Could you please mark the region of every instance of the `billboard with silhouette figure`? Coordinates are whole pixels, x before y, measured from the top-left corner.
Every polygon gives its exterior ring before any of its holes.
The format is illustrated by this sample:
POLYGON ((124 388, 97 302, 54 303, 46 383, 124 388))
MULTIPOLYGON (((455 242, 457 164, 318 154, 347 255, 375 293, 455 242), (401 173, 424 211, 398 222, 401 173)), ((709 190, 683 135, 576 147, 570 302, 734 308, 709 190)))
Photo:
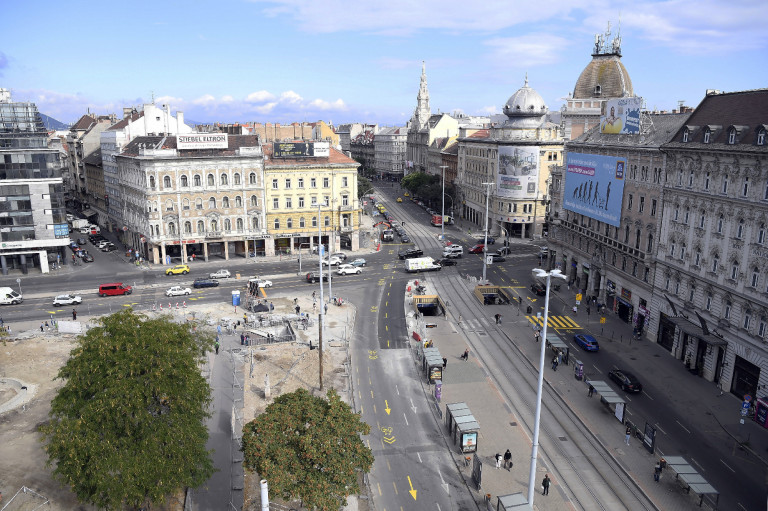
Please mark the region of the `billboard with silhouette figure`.
POLYGON ((563 200, 565 209, 581 214, 616 227, 620 226, 624 181, 624 176, 626 168, 626 159, 608 156, 577 153, 568 153, 566 161, 566 171, 563 200))

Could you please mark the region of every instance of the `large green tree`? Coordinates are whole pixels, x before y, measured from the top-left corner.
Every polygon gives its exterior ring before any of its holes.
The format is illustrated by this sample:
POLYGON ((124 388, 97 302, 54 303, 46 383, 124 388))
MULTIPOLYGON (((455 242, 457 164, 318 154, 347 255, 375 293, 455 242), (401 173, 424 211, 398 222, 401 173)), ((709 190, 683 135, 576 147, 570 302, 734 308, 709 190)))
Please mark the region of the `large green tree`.
POLYGON ((79 338, 78 343, 57 377, 66 381, 52 402, 49 422, 41 427, 49 464, 55 466, 54 475, 71 488, 80 500, 106 509, 137 508, 161 501, 180 488, 201 486, 214 472, 210 452, 206 450, 208 434, 204 421, 210 401, 210 387, 200 371, 200 363, 213 344, 212 336, 203 333, 192 323, 180 324, 165 316, 150 319, 128 309, 102 318, 99 325, 79 338))
POLYGON ((360 492, 357 477, 358 471, 369 472, 373 462, 373 455, 360 436, 370 433, 370 426, 362 421, 359 414, 353 413, 348 405, 342 401, 335 390, 328 390, 327 399, 313 396, 303 388, 292 393, 281 395, 257 418, 245 425, 243 439, 244 460, 246 467, 257 472, 261 478, 268 480, 271 493, 287 500, 301 499, 305 507, 328 511, 337 511, 348 495, 360 492))

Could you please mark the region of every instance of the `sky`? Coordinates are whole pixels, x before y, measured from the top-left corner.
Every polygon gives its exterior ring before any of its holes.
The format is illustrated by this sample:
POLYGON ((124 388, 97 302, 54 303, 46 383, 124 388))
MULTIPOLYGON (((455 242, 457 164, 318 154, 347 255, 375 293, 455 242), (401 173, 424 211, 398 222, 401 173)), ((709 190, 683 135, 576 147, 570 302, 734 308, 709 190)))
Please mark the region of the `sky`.
POLYGON ((13 101, 33 101, 41 112, 69 124, 87 113, 122 115, 122 108, 152 102, 170 105, 171 111, 183 111, 186 120, 200 123, 217 122, 363 122, 403 127, 414 111, 423 61, 426 69, 432 111, 482 116, 500 112, 507 99, 524 84, 526 73, 531 87, 541 94, 550 110, 559 110, 591 57, 596 33, 605 33, 609 22, 612 38, 620 27, 622 60, 632 80, 635 94, 645 98, 647 109, 672 110, 681 101, 695 108, 709 89, 735 91, 768 87, 768 0, 610 0, 550 0, 543 2, 512 0, 416 0, 365 1, 250 0, 188 1, 165 0, 117 2, 35 0, 33 9, 28 2, 0 0, 3 21, 0 33, 0 88, 10 89, 13 101))

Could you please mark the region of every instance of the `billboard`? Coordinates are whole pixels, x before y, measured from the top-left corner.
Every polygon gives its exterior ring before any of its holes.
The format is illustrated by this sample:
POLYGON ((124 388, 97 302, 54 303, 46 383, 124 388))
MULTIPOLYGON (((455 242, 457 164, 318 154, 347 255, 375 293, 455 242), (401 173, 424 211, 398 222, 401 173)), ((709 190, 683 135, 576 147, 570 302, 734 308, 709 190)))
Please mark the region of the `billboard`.
POLYGON ((626 167, 626 159, 608 156, 577 153, 567 153, 563 204, 566 209, 615 226, 620 225, 624 182, 624 175, 626 167))
POLYGON ((640 130, 640 115, 643 99, 639 97, 629 97, 625 98, 611 99, 603 102, 602 107, 600 125, 600 132, 612 134, 637 134, 640 130))
POLYGON ((199 134, 191 134, 177 135, 177 149, 228 149, 228 143, 227 134, 223 133, 201 133, 199 134))
POLYGON ((538 178, 539 146, 499 146, 499 153, 497 184, 497 195, 501 197, 520 199, 535 199, 536 195, 538 178))
POLYGON ((274 142, 273 157, 277 158, 296 157, 329 157, 330 153, 330 144, 327 142, 316 142, 312 143, 298 142, 274 142))

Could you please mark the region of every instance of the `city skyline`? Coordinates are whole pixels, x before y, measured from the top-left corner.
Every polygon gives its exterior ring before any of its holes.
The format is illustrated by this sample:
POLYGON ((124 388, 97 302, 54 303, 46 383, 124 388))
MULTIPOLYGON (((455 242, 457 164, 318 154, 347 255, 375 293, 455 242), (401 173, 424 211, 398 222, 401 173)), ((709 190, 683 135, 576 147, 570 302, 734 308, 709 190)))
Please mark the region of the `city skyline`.
POLYGON ((184 112, 187 120, 198 122, 368 122, 383 125, 404 125, 415 110, 422 60, 426 65, 432 113, 460 111, 470 116, 500 113, 505 100, 523 85, 527 73, 530 85, 541 94, 550 110, 558 110, 591 58, 595 34, 605 32, 610 21, 611 39, 620 33, 623 59, 637 96, 643 96, 647 109, 672 110, 681 101, 696 107, 708 89, 735 91, 766 87, 768 71, 758 63, 765 60, 768 39, 763 20, 768 17, 768 3, 749 0, 736 4, 687 0, 624 2, 583 1, 576 3, 557 0, 544 6, 491 0, 475 6, 457 2, 388 2, 386 6, 346 5, 338 1, 315 4, 285 0, 232 1, 214 5, 172 1, 154 4, 139 0, 126 13, 112 6, 81 1, 67 4, 67 9, 45 0, 33 11, 16 2, 3 7, 7 22, 0 38, 0 87, 11 89, 14 101, 34 101, 41 112, 70 124, 86 113, 122 115, 122 108, 153 102, 184 112))

